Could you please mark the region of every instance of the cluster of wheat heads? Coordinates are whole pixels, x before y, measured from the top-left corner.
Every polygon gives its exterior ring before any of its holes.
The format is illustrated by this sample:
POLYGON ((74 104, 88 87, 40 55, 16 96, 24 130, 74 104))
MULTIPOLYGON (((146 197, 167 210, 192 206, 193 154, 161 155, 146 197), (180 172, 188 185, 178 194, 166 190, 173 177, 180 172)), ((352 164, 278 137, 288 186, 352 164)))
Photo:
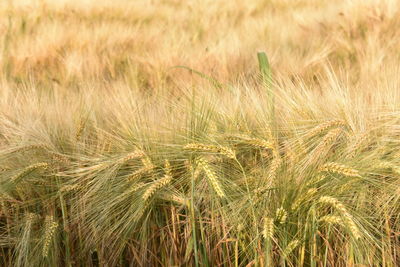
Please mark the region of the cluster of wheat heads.
POLYGON ((400 266, 400 141, 399 44, 400 2, 396 0, 317 1, 313 0, 193 1, 155 0, 96 0, 8 0, 0 3, 0 266, 400 266), (268 49, 269 61, 262 53, 258 54, 261 77, 257 77, 256 50, 268 49))
MULTIPOLYGON (((274 131, 268 121, 255 121, 253 107, 242 114, 247 120, 236 119, 236 126, 232 128, 232 119, 237 115, 214 105, 195 105, 190 101, 185 126, 146 134, 146 129, 119 135, 96 126, 95 118, 85 119, 86 123, 71 123, 70 135, 47 128, 47 135, 41 131, 33 132, 18 131, 18 125, 8 120, 2 121, 3 133, 0 160, 1 168, 0 249, 2 265, 27 266, 55 265, 118 266, 129 264, 147 266, 204 265, 243 266, 249 264, 269 266, 277 265, 296 266, 342 266, 355 264, 393 266, 399 262, 399 192, 400 180, 398 142, 398 119, 394 113, 368 119, 372 126, 360 132, 350 119, 340 118, 306 121, 280 120, 274 131)), ((123 132, 125 125, 116 132, 123 132)))

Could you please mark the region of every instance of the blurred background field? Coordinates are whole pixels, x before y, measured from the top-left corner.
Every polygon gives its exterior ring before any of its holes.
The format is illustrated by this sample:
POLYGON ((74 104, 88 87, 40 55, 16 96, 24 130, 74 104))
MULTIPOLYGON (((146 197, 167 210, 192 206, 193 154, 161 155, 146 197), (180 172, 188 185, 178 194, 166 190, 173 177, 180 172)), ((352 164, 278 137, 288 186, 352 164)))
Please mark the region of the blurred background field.
POLYGON ((184 71, 169 70, 174 65, 184 65, 209 74, 222 81, 232 81, 253 76, 256 70, 255 51, 260 50, 267 51, 274 70, 285 75, 298 76, 310 82, 321 73, 322 65, 329 63, 333 69, 345 71, 352 81, 369 85, 371 76, 378 78, 382 72, 382 67, 396 65, 399 55, 398 27, 399 21, 397 1, 313 1, 309 0, 281 1, 272 0, 243 2, 238 1, 79 1, 2 1, 0 26, 2 43, 1 55, 2 71, 7 81, 18 84, 34 81, 48 87, 76 87, 80 84, 105 83, 113 85, 122 84, 136 88, 151 89, 174 85, 180 76, 190 79, 184 71))

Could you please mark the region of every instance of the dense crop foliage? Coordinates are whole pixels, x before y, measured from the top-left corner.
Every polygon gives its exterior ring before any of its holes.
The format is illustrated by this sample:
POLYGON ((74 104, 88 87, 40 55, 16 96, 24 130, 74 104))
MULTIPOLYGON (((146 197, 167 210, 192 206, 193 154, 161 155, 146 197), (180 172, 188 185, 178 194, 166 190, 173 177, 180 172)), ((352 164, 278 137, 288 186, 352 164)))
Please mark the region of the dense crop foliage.
POLYGON ((49 1, 17 0, 0 4, 0 265, 6 266, 400 266, 400 33, 400 4, 396 1, 341 1, 287 0, 252 1, 246 5, 241 1, 49 1), (257 53, 260 48, 269 54, 257 53))

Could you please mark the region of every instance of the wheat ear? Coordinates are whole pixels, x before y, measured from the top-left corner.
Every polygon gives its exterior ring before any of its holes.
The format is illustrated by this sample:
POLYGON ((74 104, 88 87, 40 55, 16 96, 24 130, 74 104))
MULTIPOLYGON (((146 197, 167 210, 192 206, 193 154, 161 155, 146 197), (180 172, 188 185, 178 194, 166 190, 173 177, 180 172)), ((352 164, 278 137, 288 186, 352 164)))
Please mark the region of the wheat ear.
POLYGON ((333 207, 341 213, 343 217, 343 220, 346 225, 350 230, 353 235, 358 240, 361 236, 360 232, 354 221, 352 217, 348 212, 344 205, 338 200, 332 197, 326 196, 324 196, 319 199, 319 203, 323 203, 331 205, 333 207))
POLYGON ((293 210, 297 210, 300 205, 307 199, 312 196, 317 192, 317 189, 315 188, 310 188, 304 195, 299 198, 292 204, 291 209, 293 210))
POLYGON ((154 165, 147 165, 135 171, 130 175, 127 177, 128 181, 132 181, 136 180, 149 173, 154 169, 154 165))
POLYGON ((37 169, 47 169, 49 165, 47 164, 49 163, 36 163, 38 164, 34 164, 27 167, 18 174, 11 178, 11 181, 15 183, 17 183, 23 178, 30 173, 37 169))
POLYGON ((275 144, 272 142, 257 138, 250 138, 252 139, 245 140, 245 143, 253 147, 269 150, 275 150, 275 144))
POLYGON ((209 152, 218 153, 224 155, 229 158, 234 159, 236 158, 236 154, 235 154, 234 150, 231 149, 227 147, 210 145, 203 144, 197 143, 191 143, 184 146, 184 149, 194 151, 205 152, 209 152))
POLYGON ((169 184, 172 180, 172 176, 166 174, 163 178, 156 180, 145 192, 142 198, 146 201, 147 200, 158 190, 163 187, 169 184))
POLYGON ((49 246, 58 226, 58 223, 55 221, 54 220, 53 216, 46 216, 45 223, 45 231, 43 247, 42 253, 43 251, 43 257, 47 257, 48 254, 49 246))
POLYGON ((351 168, 344 165, 333 162, 332 162, 324 164, 321 168, 320 171, 325 172, 337 173, 345 176, 354 177, 360 177, 359 171, 351 168))
POLYGON ((17 148, 18 149, 14 150, 14 153, 22 152, 26 152, 26 151, 38 149, 39 150, 45 150, 49 148, 46 145, 42 144, 31 144, 33 145, 29 145, 17 148))
POLYGON ((271 162, 267 177, 269 181, 273 181, 276 177, 277 173, 278 170, 281 165, 282 161, 280 157, 279 153, 274 152, 273 154, 274 156, 272 161, 271 162))
POLYGON ((341 120, 330 120, 319 125, 312 129, 307 133, 305 137, 308 138, 318 135, 333 127, 344 126, 346 125, 345 121, 341 120))
POLYGON ((356 152, 362 148, 365 145, 369 138, 369 132, 366 132, 356 139, 355 143, 352 144, 347 150, 347 157, 349 158, 353 158, 356 156, 356 152))
POLYGON ((329 151, 328 150, 340 135, 342 131, 340 128, 338 128, 330 131, 325 135, 321 143, 320 142, 314 150, 317 157, 325 152, 329 151))
POLYGON ((265 217, 264 220, 264 225, 262 233, 264 238, 266 239, 273 238, 274 232, 274 219, 273 219, 269 217, 265 217))
POLYGON ((333 225, 333 224, 337 224, 339 225, 343 223, 342 219, 338 216, 331 215, 327 215, 322 217, 318 220, 321 222, 325 222, 325 223, 333 225))
POLYGON ((293 251, 300 243, 300 241, 296 239, 297 240, 292 240, 287 246, 283 252, 284 256, 286 257, 290 255, 293 251))
POLYGON ((276 221, 280 224, 284 224, 286 222, 287 216, 287 211, 282 207, 281 207, 276 210, 276 221))
POLYGON ((217 194, 219 197, 223 198, 225 197, 225 193, 224 193, 220 184, 218 180, 217 176, 211 168, 207 161, 204 159, 200 159, 198 162, 199 166, 202 168, 211 184, 214 190, 217 194))
POLYGON ((128 154, 120 160, 120 164, 123 164, 133 159, 143 158, 145 155, 143 151, 139 150, 132 152, 128 154))

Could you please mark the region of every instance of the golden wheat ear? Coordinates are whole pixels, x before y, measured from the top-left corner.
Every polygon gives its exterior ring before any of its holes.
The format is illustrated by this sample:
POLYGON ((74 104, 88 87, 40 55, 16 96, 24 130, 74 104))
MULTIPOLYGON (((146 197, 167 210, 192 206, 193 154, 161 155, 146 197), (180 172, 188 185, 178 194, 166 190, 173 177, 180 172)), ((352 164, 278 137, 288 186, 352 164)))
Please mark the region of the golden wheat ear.
POLYGON ((143 195, 143 200, 146 201, 152 196, 154 195, 156 191, 164 187, 169 184, 172 180, 172 177, 167 175, 166 176, 162 178, 157 180, 150 185, 143 195))
POLYGON ((305 138, 310 138, 318 135, 323 133, 327 130, 334 127, 345 126, 346 126, 346 122, 342 120, 332 120, 323 123, 310 130, 305 136, 305 138))
POLYGON ((55 233, 57 228, 58 228, 58 223, 54 220, 53 216, 46 216, 45 223, 45 229, 43 245, 42 253, 43 257, 47 257, 50 244, 55 233))
POLYGON ((226 196, 218 180, 218 178, 214 171, 212 169, 208 162, 204 159, 199 159, 198 162, 199 165, 205 173, 207 178, 208 178, 214 190, 220 198, 225 198, 226 196))
POLYGON ((38 169, 46 169, 49 167, 48 163, 37 163, 32 165, 31 165, 27 167, 18 174, 12 177, 11 180, 12 182, 17 183, 23 179, 26 176, 32 172, 38 169))
POLYGON ((273 219, 269 217, 265 217, 264 220, 263 232, 262 233, 264 238, 267 239, 272 239, 274 235, 274 219, 273 219))
POLYGON ((331 162, 323 165, 320 169, 320 171, 324 172, 337 173, 345 176, 356 177, 361 177, 359 173, 359 171, 341 164, 335 163, 336 162, 331 162))

